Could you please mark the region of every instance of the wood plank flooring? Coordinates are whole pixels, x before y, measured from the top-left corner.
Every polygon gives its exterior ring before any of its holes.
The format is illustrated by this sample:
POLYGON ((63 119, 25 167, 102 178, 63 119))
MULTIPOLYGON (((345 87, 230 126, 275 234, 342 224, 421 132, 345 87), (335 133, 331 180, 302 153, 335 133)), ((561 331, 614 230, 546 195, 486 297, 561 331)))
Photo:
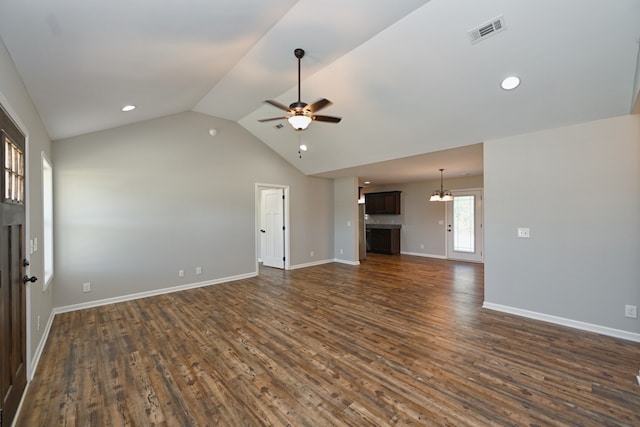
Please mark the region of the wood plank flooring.
POLYGON ((634 379, 640 366, 640 344, 482 309, 483 293, 483 265, 413 257, 371 255, 361 266, 330 264, 286 272, 265 267, 256 278, 57 315, 33 382, 29 386, 17 426, 261 426, 384 426, 389 425, 640 426, 640 388, 634 379))

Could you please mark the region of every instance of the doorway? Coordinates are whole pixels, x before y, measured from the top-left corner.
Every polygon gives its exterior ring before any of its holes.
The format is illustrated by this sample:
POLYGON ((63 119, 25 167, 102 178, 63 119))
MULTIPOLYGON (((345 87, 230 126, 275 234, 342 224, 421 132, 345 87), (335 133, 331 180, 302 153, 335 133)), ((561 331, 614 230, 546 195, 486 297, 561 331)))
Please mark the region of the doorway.
POLYGON ((289 190, 287 186, 280 186, 261 184, 256 184, 256 222, 258 226, 256 235, 257 257, 257 262, 268 267, 284 269, 289 269, 289 228, 288 224, 289 202, 289 190))
POLYGON ((26 358, 26 286, 25 273, 27 264, 25 245, 25 178, 25 137, 4 110, 0 107, 0 139, 3 169, 1 181, 2 195, 0 199, 0 394, 0 424, 11 425, 26 386, 27 371, 26 358))
POLYGON ((447 221, 447 259, 477 262, 483 262, 483 194, 481 189, 474 189, 472 190, 464 190, 452 191, 454 199, 451 203, 447 203, 446 213, 447 221))

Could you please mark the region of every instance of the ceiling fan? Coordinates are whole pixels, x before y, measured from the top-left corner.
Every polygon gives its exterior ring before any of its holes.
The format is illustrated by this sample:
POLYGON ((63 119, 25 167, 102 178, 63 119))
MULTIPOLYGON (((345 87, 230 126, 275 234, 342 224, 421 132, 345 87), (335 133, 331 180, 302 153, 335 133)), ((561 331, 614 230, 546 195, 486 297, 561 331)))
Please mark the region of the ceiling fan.
POLYGON ((257 120, 260 122, 264 122, 276 120, 288 120, 295 130, 303 130, 307 128, 311 121, 327 122, 332 123, 339 123, 342 117, 327 116, 314 114, 318 111, 331 105, 333 103, 325 98, 320 99, 309 105, 301 101, 300 78, 300 63, 305 54, 303 49, 298 48, 294 50, 294 54, 298 60, 298 100, 288 107, 274 100, 266 100, 265 102, 287 112, 290 116, 279 117, 257 120))

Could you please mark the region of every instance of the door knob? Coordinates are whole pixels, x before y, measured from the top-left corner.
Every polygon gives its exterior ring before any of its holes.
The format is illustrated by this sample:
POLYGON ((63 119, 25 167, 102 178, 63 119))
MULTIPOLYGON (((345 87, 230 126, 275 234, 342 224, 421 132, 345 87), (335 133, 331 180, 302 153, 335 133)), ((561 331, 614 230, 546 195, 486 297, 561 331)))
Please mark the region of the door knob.
POLYGON ((30 264, 29 260, 25 258, 23 261, 23 266, 26 267, 30 265, 30 264))
POLYGON ((265 233, 266 233, 266 230, 262 229, 260 229, 260 232, 265 233))
POLYGON ((37 281, 38 280, 37 277, 33 276, 29 277, 30 276, 25 275, 23 279, 23 281, 25 284, 30 282, 33 283, 37 281))

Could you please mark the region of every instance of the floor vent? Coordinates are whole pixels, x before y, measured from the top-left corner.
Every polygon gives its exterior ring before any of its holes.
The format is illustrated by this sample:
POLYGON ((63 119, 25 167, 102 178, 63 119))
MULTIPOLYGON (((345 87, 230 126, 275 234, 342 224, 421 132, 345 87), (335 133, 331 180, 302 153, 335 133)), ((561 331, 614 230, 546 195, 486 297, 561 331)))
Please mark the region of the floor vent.
POLYGON ((469 31, 468 33, 471 43, 474 44, 480 41, 485 39, 490 36, 498 33, 505 30, 506 28, 504 17, 501 15, 484 24, 469 31))

